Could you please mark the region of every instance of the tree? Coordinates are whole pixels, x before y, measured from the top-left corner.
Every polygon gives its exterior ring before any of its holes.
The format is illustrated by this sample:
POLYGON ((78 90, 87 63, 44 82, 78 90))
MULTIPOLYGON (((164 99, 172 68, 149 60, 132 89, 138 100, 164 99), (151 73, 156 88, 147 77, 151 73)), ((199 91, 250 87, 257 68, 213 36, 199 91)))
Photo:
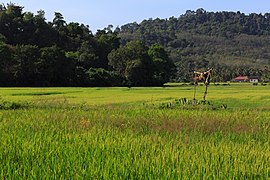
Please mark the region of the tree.
POLYGON ((7 39, 9 44, 16 45, 14 44, 20 43, 20 35, 22 34, 23 30, 23 22, 22 24, 23 12, 22 14, 23 7, 15 5, 16 4, 10 3, 9 5, 8 3, 6 8, 1 8, 4 10, 0 11, 0 33, 2 33, 7 39))
POLYGON ((262 71, 262 74, 261 78, 262 82, 270 82, 270 67, 269 66, 265 66, 261 71, 262 71))
POLYGON ((8 45, 3 42, 0 41, 0 86, 2 86, 15 85, 11 82, 15 82, 13 80, 13 75, 12 71, 14 63, 12 57, 12 50, 8 45))
POLYGON ((72 61, 69 61, 69 60, 65 55, 64 51, 60 48, 56 46, 52 46, 50 47, 46 47, 41 49, 41 55, 40 60, 38 65, 39 77, 41 85, 58 86, 62 86, 69 85, 71 82, 71 77, 73 76, 74 68, 72 61))
POLYGON ((109 26, 106 30, 106 28, 103 30, 98 30, 95 36, 96 42, 97 42, 96 53, 99 58, 100 63, 102 68, 108 69, 108 55, 112 50, 117 49, 120 45, 120 39, 117 35, 117 33, 113 32, 110 30, 111 26, 109 26))
POLYGON ((66 25, 66 23, 62 14, 58 12, 55 12, 54 16, 55 16, 53 20, 53 27, 61 31, 62 29, 63 31, 63 29, 66 25))
POLYGON ((94 68, 99 68, 103 66, 103 65, 100 61, 99 57, 96 54, 95 50, 91 44, 92 43, 88 42, 84 41, 86 42, 81 43, 81 46, 79 50, 78 49, 79 54, 78 59, 76 64, 83 67, 83 68, 89 70, 87 69, 94 68))
POLYGON ((148 54, 147 53, 147 48, 142 42, 138 41, 132 41, 130 42, 124 46, 122 46, 116 50, 113 50, 108 56, 109 61, 109 65, 113 67, 113 69, 119 73, 121 77, 125 79, 127 84, 127 85, 138 86, 146 85, 150 85, 151 81, 152 74, 151 65, 151 60, 148 54))
POLYGON ((154 44, 149 48, 148 53, 152 60, 153 68, 153 79, 155 80, 155 84, 158 85, 162 85, 170 80, 170 79, 174 73, 175 67, 173 63, 169 57, 167 52, 166 52, 164 48, 157 44, 154 44))
POLYGON ((140 59, 136 59, 128 61, 125 70, 125 74, 126 82, 128 86, 148 86, 150 82, 148 79, 149 77, 146 75, 150 72, 147 71, 147 69, 151 68, 146 66, 148 65, 143 63, 144 60, 140 59))
POLYGON ((110 71, 108 71, 102 68, 90 68, 87 72, 86 70, 87 80, 87 86, 108 86, 119 85, 120 83, 120 77, 116 74, 110 71))
POLYGON ((33 21, 34 27, 34 31, 30 39, 31 41, 28 43, 35 45, 36 45, 41 48, 44 47, 48 47, 54 45, 57 41, 57 31, 54 29, 53 29, 51 24, 46 22, 45 13, 43 10, 39 10, 35 16, 34 14, 33 21))
POLYGON ((0 32, 0 43, 4 43, 2 42, 6 43, 7 42, 7 38, 2 34, 0 32))
POLYGON ((14 75, 16 79, 17 83, 17 85, 22 86, 27 86, 36 85, 37 79, 36 80, 37 74, 37 64, 40 57, 40 53, 38 48, 37 46, 27 45, 17 45, 15 49, 14 58, 15 62, 14 75))
POLYGON ((93 41, 93 36, 91 32, 88 28, 89 27, 82 24, 80 25, 79 23, 71 22, 66 27, 66 35, 68 38, 68 43, 66 49, 71 50, 69 51, 74 51, 78 49, 84 43, 90 43, 90 41, 93 41))

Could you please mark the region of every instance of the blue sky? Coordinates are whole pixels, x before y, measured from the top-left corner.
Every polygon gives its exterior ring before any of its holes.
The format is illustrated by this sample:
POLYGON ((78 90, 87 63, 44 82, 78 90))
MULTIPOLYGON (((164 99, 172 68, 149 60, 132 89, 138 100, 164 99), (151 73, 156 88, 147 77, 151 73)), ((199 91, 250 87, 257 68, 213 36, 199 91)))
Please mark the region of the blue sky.
POLYGON ((111 23, 114 27, 123 25, 127 23, 136 22, 140 23, 142 20, 152 18, 161 18, 178 17, 186 12, 186 10, 195 10, 199 8, 203 8, 207 11, 240 11, 247 14, 255 12, 264 14, 266 12, 270 12, 270 0, 193 0, 121 0, 78 0, 44 0, 40 1, 36 0, 11 0, 1 2, 5 4, 12 2, 24 7, 24 11, 29 11, 35 13, 41 9, 45 11, 45 16, 48 21, 52 21, 55 12, 61 12, 67 22, 77 22, 89 25, 91 30, 95 33, 97 29, 102 29, 111 23))

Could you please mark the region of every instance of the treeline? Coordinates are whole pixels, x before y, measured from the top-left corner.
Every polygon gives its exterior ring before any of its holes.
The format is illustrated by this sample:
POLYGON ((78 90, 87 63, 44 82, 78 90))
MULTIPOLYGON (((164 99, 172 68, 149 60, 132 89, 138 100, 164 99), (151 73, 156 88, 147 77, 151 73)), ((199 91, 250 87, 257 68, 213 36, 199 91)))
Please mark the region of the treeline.
POLYGON ((240 75, 246 75, 250 76, 255 75, 261 76, 264 81, 269 81, 270 47, 270 13, 260 14, 253 13, 248 15, 240 12, 208 12, 203 9, 199 9, 195 11, 188 10, 185 14, 178 17, 171 17, 167 19, 152 19, 144 20, 139 24, 135 22, 124 25, 116 29, 123 44, 132 40, 141 40, 147 45, 151 45, 157 43, 162 45, 169 53, 170 58, 173 60, 177 68, 177 71, 174 78, 175 81, 189 81, 193 74, 194 69, 199 70, 204 70, 210 67, 214 67, 215 71, 215 76, 218 81, 229 81, 234 77, 240 75))
POLYGON ((147 46, 140 41, 134 41, 121 45, 120 39, 117 32, 113 31, 111 26, 99 31, 94 36, 88 26, 74 22, 66 23, 61 13, 56 12, 52 22, 47 22, 45 18, 45 12, 41 10, 34 14, 30 12, 23 12, 23 7, 10 3, 6 5, 0 5, 0 86, 152 86, 161 85, 169 80, 173 73, 174 66, 167 53, 164 48, 157 44, 147 46))
POLYGON ((93 34, 88 26, 74 22, 67 23, 61 13, 55 12, 52 22, 45 20, 45 12, 41 10, 34 14, 30 12, 24 12, 22 7, 12 3, 5 5, 0 5, 0 86, 159 86, 169 81, 182 82, 192 81, 193 70, 202 71, 210 67, 215 68, 213 81, 228 81, 238 75, 259 76, 266 82, 270 82, 270 14, 252 14, 246 15, 239 12, 208 12, 202 9, 187 12, 177 18, 173 17, 166 19, 153 19, 145 20, 140 23, 130 23, 114 29, 111 25, 93 34))

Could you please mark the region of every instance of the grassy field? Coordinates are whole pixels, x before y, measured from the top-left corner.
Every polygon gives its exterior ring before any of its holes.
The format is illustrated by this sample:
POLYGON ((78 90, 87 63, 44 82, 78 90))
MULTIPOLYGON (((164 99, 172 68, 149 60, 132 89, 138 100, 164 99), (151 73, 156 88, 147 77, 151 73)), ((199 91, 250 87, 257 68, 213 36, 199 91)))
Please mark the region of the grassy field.
MULTIPOLYGON (((270 86, 254 86, 250 84, 212 85, 208 89, 207 99, 210 105, 184 103, 177 104, 178 99, 185 98, 189 100, 193 99, 194 87, 183 84, 171 84, 171 87, 133 88, 121 88, 117 87, 109 88, 0 88, 0 179, 209 179, 270 179, 270 86)), ((203 99, 204 86, 197 86, 197 99, 203 99)))

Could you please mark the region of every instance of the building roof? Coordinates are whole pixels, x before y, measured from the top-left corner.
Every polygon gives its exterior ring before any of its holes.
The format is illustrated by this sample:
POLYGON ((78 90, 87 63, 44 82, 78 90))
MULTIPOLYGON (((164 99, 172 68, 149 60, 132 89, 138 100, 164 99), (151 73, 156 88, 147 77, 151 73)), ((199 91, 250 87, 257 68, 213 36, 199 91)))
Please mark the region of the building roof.
POLYGON ((249 79, 248 76, 239 76, 235 78, 233 79, 235 80, 248 80, 249 79))
POLYGON ((260 77, 258 76, 250 76, 250 79, 260 79, 260 77))

